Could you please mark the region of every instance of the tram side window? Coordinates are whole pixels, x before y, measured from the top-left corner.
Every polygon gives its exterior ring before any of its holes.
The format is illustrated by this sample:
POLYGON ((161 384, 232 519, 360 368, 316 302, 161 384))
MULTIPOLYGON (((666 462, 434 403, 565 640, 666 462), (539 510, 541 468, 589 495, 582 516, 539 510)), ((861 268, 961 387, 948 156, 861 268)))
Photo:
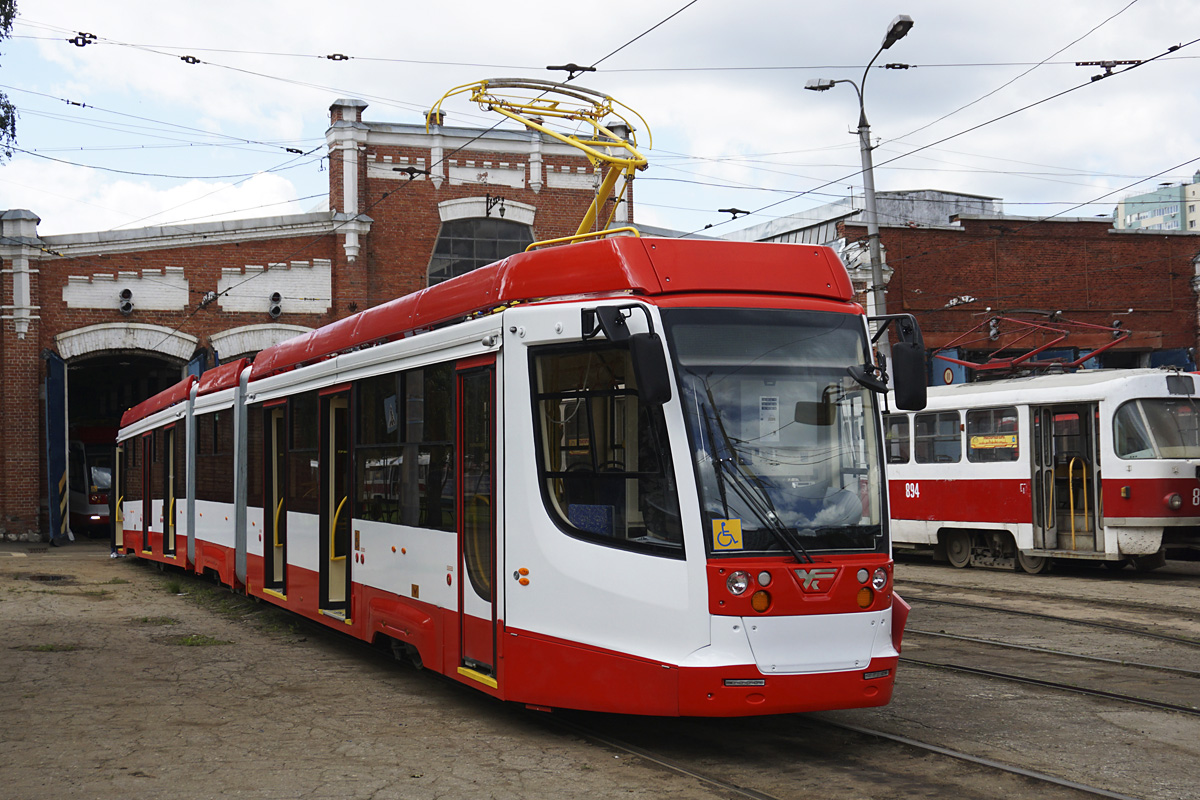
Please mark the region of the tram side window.
POLYGON ((909 417, 905 414, 885 415, 885 433, 887 460, 888 464, 907 463, 910 458, 909 417))
POLYGON ((446 363, 425 368, 364 379, 357 384, 358 427, 356 433, 355 459, 358 491, 357 515, 362 519, 449 531, 455 530, 454 465, 454 371, 452 363, 446 363))
POLYGON ((446 531, 456 530, 454 473, 455 409, 455 372, 452 364, 446 363, 404 373, 404 408, 402 441, 407 466, 400 479, 406 491, 401 496, 400 510, 402 523, 446 531))
POLYGON ((142 460, 140 456, 141 443, 139 438, 132 438, 124 442, 127 464, 124 473, 124 481, 122 489, 123 498, 122 502, 129 503, 142 500, 143 494, 143 487, 142 460))
POLYGON ((262 508, 263 504, 263 462, 264 442, 262 405, 255 405, 248 414, 247 489, 247 506, 262 508))
POLYGON ((320 514, 319 498, 320 477, 318 457, 318 397, 314 391, 291 398, 288 403, 289 421, 289 443, 286 469, 287 491, 287 509, 291 512, 320 514))
POLYGON ((232 427, 232 410, 196 415, 198 451, 196 458, 196 499, 206 501, 228 503, 234 502, 232 427))
POLYGON ((397 523, 398 519, 400 489, 397 478, 403 463, 399 442, 400 434, 400 375, 395 373, 360 380, 356 385, 357 409, 357 427, 355 439, 355 460, 357 493, 356 516, 364 520, 397 523))
POLYGON ((962 458, 961 426, 958 411, 916 414, 914 418, 915 437, 914 446, 916 463, 958 463, 962 458))
POLYGON ((966 413, 966 429, 968 446, 967 453, 969 462, 985 462, 989 463, 1015 461, 1019 456, 1018 433, 1018 416, 1016 408, 1011 407, 971 410, 966 413))
POLYGON ((151 449, 150 484, 149 490, 151 499, 160 499, 164 498, 163 463, 163 456, 160 441, 161 431, 157 429, 150 435, 151 449))
POLYGON ((575 537, 614 546, 677 557, 683 555, 682 529, 662 407, 640 405, 628 349, 610 344, 548 348, 533 352, 535 412, 543 496, 547 507, 562 529, 575 537))

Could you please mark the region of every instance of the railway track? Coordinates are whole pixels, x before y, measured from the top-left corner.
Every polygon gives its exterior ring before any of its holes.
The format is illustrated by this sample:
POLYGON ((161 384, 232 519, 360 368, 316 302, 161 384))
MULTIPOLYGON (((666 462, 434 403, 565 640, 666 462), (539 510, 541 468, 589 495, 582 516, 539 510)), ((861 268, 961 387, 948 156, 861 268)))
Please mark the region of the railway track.
MULTIPOLYGON (((864 726, 817 718, 805 721, 819 733, 821 728, 842 732, 856 738, 886 742, 908 751, 942 758, 1008 779, 1016 779, 1026 784, 1031 791, 1029 796, 1043 799, 1093 797, 1115 800, 1140 800, 1133 796, 931 743, 864 726)), ((701 758, 688 760, 628 740, 612 733, 610 725, 597 725, 566 718, 542 716, 538 720, 551 727, 582 738, 604 747, 647 760, 656 765, 714 788, 727 795, 756 800, 783 800, 792 796, 804 786, 772 788, 768 791, 748 785, 743 777, 734 776, 701 758)), ((859 754, 873 750, 869 744, 859 741, 851 748, 859 754)), ((699 725, 695 721, 674 721, 678 726, 699 725)), ((713 750, 722 747, 722 741, 714 740, 709 744, 713 750)), ((829 764, 830 769, 843 770, 844 764, 829 764)), ((936 788, 936 783, 925 783, 925 792, 936 788)), ((820 776, 806 773, 807 778, 821 781, 820 776)), ((803 740, 798 737, 796 744, 797 750, 803 747, 803 740)), ((869 782, 879 785, 879 775, 869 782)), ((947 792, 953 792, 955 787, 947 784, 947 792)), ((990 796, 1020 796, 998 793, 990 796)), ((961 798, 973 795, 955 793, 961 798)), ((886 761, 888 754, 880 754, 886 761)))

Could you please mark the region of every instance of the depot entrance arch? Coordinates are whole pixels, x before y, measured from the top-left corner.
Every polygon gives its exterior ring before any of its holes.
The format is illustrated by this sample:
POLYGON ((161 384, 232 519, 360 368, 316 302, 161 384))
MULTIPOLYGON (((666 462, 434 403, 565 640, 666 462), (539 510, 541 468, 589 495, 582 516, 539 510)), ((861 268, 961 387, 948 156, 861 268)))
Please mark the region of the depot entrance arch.
POLYGON ((95 325, 64 332, 55 337, 57 352, 42 353, 47 365, 45 380, 48 508, 53 540, 83 535, 96 536, 110 533, 109 498, 116 434, 123 411, 178 381, 190 364, 194 372, 202 370, 203 350, 198 350, 199 339, 166 327, 146 324, 116 323, 95 325))

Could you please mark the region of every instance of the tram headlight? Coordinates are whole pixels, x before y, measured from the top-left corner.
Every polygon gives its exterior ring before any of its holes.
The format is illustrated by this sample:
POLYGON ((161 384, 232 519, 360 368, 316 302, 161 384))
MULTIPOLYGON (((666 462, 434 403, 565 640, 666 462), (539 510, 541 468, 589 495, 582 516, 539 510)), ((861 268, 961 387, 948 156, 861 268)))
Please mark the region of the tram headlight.
POLYGON ((730 574, 727 580, 727 589, 734 595, 742 595, 749 588, 751 581, 751 576, 745 571, 738 570, 730 574))
POLYGON ((1164 501, 1168 508, 1172 510, 1177 510, 1181 508, 1183 504, 1183 501, 1181 495, 1177 493, 1171 493, 1164 498, 1164 501))
POLYGON ((877 568, 874 572, 872 579, 872 585, 877 591, 881 591, 886 587, 888 578, 886 570, 882 568, 877 568))
POLYGON ((766 587, 770 585, 772 578, 771 573, 764 570, 758 574, 757 579, 758 584, 763 587, 766 587))

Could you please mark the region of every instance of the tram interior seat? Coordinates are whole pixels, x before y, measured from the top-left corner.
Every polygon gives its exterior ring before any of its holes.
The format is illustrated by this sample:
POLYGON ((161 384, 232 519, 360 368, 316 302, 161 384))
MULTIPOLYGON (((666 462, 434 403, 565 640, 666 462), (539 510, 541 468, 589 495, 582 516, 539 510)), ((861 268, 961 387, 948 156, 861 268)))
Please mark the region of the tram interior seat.
POLYGON ((568 522, 583 531, 608 536, 613 536, 615 532, 615 507, 610 505, 574 503, 569 503, 567 507, 568 522))

